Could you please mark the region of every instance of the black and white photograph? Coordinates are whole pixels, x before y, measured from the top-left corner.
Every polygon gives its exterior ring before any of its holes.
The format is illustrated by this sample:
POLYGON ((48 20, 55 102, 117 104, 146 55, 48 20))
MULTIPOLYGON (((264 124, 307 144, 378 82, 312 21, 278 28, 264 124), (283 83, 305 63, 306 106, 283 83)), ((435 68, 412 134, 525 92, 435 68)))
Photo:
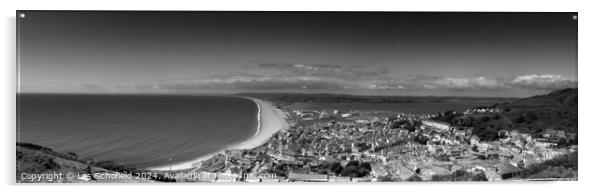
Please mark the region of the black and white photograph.
POLYGON ((577 12, 448 12, 210 11, 63 11, 17 10, 17 82, 16 183, 220 183, 252 182, 259 183, 304 182, 334 183, 347 182, 562 181, 578 181, 578 139, 577 12))

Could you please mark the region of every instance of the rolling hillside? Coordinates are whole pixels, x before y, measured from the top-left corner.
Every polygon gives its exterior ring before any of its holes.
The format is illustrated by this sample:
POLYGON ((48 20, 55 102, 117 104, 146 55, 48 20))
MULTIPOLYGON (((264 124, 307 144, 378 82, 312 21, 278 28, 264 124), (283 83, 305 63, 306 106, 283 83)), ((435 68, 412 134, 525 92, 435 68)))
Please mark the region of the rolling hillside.
MULTIPOLYGON (((501 110, 501 112, 495 113, 481 113, 468 115, 447 113, 434 119, 465 127, 474 127, 477 136, 484 140, 494 140, 499 138, 497 132, 502 129, 514 129, 537 136, 547 129, 552 129, 571 133, 576 135, 578 131, 578 110, 577 112, 578 98, 577 89, 569 88, 548 93, 548 94, 519 99, 506 103, 493 105, 501 110)), ((575 139, 572 143, 576 143, 575 139)))
POLYGON ((85 160, 81 159, 74 153, 65 154, 56 152, 49 148, 33 144, 17 142, 16 153, 16 181, 19 183, 48 183, 52 182, 65 183, 141 183, 156 182, 152 180, 138 178, 124 179, 107 177, 104 179, 87 179, 82 177, 78 177, 77 174, 93 173, 108 174, 125 175, 125 173, 107 169, 98 165, 106 165, 107 162, 96 163, 92 162, 89 166, 85 160), (55 174, 59 173, 63 174, 62 178, 50 179, 36 179, 30 175, 55 174), (74 174, 75 176, 71 178, 67 178, 68 173, 74 174))

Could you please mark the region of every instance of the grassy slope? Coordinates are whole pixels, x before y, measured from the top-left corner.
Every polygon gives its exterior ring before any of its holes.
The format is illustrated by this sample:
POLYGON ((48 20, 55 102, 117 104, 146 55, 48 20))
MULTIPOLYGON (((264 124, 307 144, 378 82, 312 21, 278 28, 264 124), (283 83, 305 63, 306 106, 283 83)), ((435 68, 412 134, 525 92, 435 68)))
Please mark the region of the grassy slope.
MULTIPOLYGON (((30 183, 29 182, 37 183, 37 181, 25 180, 20 179, 23 173, 33 174, 54 173, 61 173, 65 176, 68 172, 77 173, 77 172, 84 173, 87 167, 86 163, 74 157, 76 156, 55 152, 48 148, 31 144, 17 143, 16 176, 17 183, 18 182, 30 183)), ((45 182, 80 183, 92 182, 91 183, 99 182, 116 183, 140 183, 155 182, 148 180, 141 179, 125 180, 94 180, 86 181, 77 179, 73 180, 65 180, 41 181, 45 182)), ((106 172, 111 173, 115 173, 117 172, 94 166, 92 166, 91 169, 93 173, 106 172)))
POLYGON ((554 128, 560 130, 564 130, 568 132, 577 132, 577 122, 578 118, 577 107, 578 102, 577 89, 565 89, 552 92, 546 95, 536 96, 518 100, 503 107, 511 110, 503 116, 509 117, 511 121, 516 121, 516 118, 523 117, 525 121, 521 123, 514 122, 511 124, 521 127, 544 128, 554 128))
POLYGON ((468 115, 459 114, 455 115, 447 115, 441 116, 436 119, 462 126, 474 127, 476 130, 487 134, 495 132, 499 129, 517 129, 523 133, 537 134, 548 128, 570 132, 577 133, 577 123, 578 119, 577 106, 577 89, 565 89, 552 92, 548 94, 515 100, 509 103, 498 104, 498 107, 504 112, 496 113, 488 113, 468 115))
POLYGON ((530 166, 522 171, 520 177, 518 178, 525 179, 554 178, 578 178, 578 152, 574 152, 569 154, 560 156, 551 160, 546 161, 542 163, 530 166))

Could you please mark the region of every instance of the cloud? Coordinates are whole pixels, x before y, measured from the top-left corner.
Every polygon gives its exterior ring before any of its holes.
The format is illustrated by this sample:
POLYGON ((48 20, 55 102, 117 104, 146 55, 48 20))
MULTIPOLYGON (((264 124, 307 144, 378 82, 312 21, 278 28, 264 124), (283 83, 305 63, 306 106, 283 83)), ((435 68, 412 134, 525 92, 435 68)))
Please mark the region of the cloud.
POLYGON ((497 80, 499 79, 488 78, 481 76, 474 78, 443 78, 435 80, 433 83, 436 87, 452 89, 453 90, 472 90, 470 89, 479 90, 494 90, 504 88, 504 85, 497 80))
POLYGON ((522 75, 524 76, 519 76, 513 79, 509 84, 515 87, 527 89, 542 90, 552 90, 556 89, 573 87, 577 87, 577 82, 569 79, 565 77, 557 75, 522 75))
POLYGON ((186 80, 175 82, 157 84, 159 89, 174 91, 186 91, 209 90, 271 90, 275 91, 282 90, 341 90, 346 88, 346 84, 338 79, 330 79, 318 77, 306 76, 274 76, 247 75, 243 76, 225 76, 194 80, 186 80))
POLYGON ((442 94, 472 92, 498 92, 541 93, 559 89, 577 87, 577 81, 558 75, 528 75, 501 77, 478 76, 474 77, 456 77, 425 75, 399 76, 389 74, 387 68, 369 68, 357 66, 349 66, 326 64, 265 63, 247 66, 244 72, 235 72, 191 79, 155 82, 141 81, 143 82, 111 84, 90 82, 82 83, 67 83, 56 81, 33 87, 23 87, 24 90, 40 88, 51 90, 55 89, 96 92, 126 92, 159 93, 163 92, 174 93, 187 93, 217 91, 225 92, 258 91, 270 91, 274 92, 287 91, 327 92, 346 93, 358 92, 380 94, 377 92, 389 92, 401 94, 412 93, 436 92, 442 94))
POLYGON ((441 91, 491 91, 514 90, 548 91, 570 87, 576 87, 576 82, 560 76, 542 75, 529 75, 506 78, 494 78, 482 76, 474 77, 454 77, 432 76, 423 75, 406 78, 379 77, 375 79, 351 79, 338 76, 294 75, 264 75, 246 74, 244 75, 231 75, 215 76, 207 79, 185 80, 175 82, 159 83, 155 84, 157 89, 172 91, 228 90, 232 90, 237 91, 241 90, 250 91, 255 90, 270 91, 293 90, 350 91, 354 90, 395 91, 430 91, 434 90, 441 91))
POLYGON ((248 66, 248 69, 259 70, 259 71, 270 70, 276 70, 280 73, 284 75, 304 76, 327 77, 332 78, 332 77, 344 79, 372 79, 387 74, 388 68, 380 67, 369 69, 362 66, 349 66, 329 64, 310 64, 288 63, 261 63, 253 66, 248 66))
POLYGON ((466 77, 462 78, 452 77, 437 76, 423 75, 417 75, 407 78, 389 79, 383 81, 382 85, 390 86, 389 88, 397 89, 416 90, 495 90, 499 89, 506 88, 503 83, 499 78, 488 78, 483 76, 475 77, 466 77))
MULTIPOLYGON (((406 77, 398 77, 388 74, 388 68, 367 68, 363 66, 352 66, 329 64, 270 63, 260 63, 254 65, 246 66, 247 71, 243 73, 214 76, 208 79, 186 83, 184 88, 197 89, 255 90, 281 90, 285 89, 292 90, 298 89, 311 90, 371 90, 404 91, 427 90, 454 91, 489 91, 512 90, 543 90, 548 91, 570 87, 576 87, 576 81, 557 75, 527 75, 511 77, 489 77, 485 76, 469 77, 453 77, 422 75, 406 77)), ((172 88, 179 84, 167 84, 162 87, 172 88)))
POLYGON ((436 90, 483 91, 517 90, 546 91, 550 91, 560 89, 577 87, 577 81, 558 75, 526 75, 511 77, 488 77, 484 76, 472 77, 449 77, 437 76, 419 75, 411 78, 398 81, 396 82, 404 84, 406 89, 419 90, 436 90))

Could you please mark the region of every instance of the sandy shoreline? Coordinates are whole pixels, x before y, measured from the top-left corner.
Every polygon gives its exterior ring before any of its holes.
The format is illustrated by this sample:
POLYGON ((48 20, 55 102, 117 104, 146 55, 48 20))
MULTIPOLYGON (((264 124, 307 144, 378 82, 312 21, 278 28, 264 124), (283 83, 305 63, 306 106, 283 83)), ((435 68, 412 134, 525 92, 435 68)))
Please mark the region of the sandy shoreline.
MULTIPOLYGON (((234 145, 228 146, 223 149, 210 154, 205 155, 190 161, 183 162, 171 165, 171 170, 180 170, 193 168, 195 164, 210 158, 216 154, 225 152, 225 150, 238 149, 251 149, 262 145, 269 140, 272 135, 281 130, 285 130, 289 127, 285 119, 286 117, 284 113, 279 109, 273 106, 270 102, 248 97, 242 97, 253 101, 257 104, 259 112, 258 116, 259 124, 256 134, 252 137, 240 143, 234 145)), ((170 169, 169 165, 165 166, 147 168, 151 170, 168 170, 170 169)))

